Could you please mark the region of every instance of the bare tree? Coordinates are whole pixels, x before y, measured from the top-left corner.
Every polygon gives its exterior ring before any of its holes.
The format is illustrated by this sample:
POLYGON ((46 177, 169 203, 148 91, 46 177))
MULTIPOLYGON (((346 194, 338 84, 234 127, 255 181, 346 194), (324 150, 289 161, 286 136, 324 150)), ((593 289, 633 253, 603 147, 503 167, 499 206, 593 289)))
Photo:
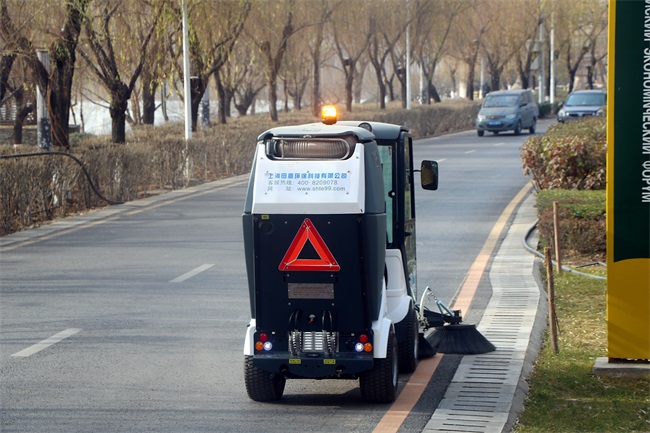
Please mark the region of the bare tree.
POLYGON ((93 11, 96 15, 88 17, 84 22, 87 37, 86 42, 89 52, 81 50, 81 54, 106 89, 110 96, 111 138, 114 143, 124 143, 126 139, 125 126, 128 103, 134 88, 143 68, 148 45, 167 0, 159 0, 150 2, 135 2, 117 1, 100 5, 93 11), (122 74, 121 70, 130 70, 130 74, 122 74), (132 16, 139 16, 138 20, 133 20, 132 16), (133 44, 134 39, 140 43, 133 44))
POLYGON ((219 112, 220 122, 224 124, 226 116, 230 116, 230 108, 231 102, 240 116, 246 116, 250 109, 254 111, 254 104, 258 94, 267 85, 262 68, 257 67, 259 60, 258 51, 254 43, 246 38, 240 38, 235 45, 227 63, 215 76, 219 98, 219 112))
POLYGON ((13 100, 13 103, 6 107, 5 112, 13 116, 13 121, 12 142, 15 144, 22 144, 23 134, 23 125, 28 116, 34 111, 35 97, 33 86, 30 86, 28 69, 23 57, 19 58, 14 54, 8 54, 0 56, 0 108, 13 100))
POLYGON ((386 108, 386 102, 387 86, 385 82, 387 62, 394 50, 395 46, 402 37, 406 27, 404 21, 400 19, 394 13, 389 6, 390 0, 384 0, 379 7, 370 9, 370 41, 368 51, 368 56, 375 72, 376 79, 379 93, 378 96, 379 103, 382 110, 386 108))
POLYGON ((70 0, 65 3, 64 20, 57 35, 52 38, 49 44, 50 64, 50 72, 38 58, 34 42, 23 33, 23 27, 15 25, 10 15, 7 0, 0 0, 0 32, 5 42, 5 50, 21 55, 34 73, 36 82, 46 97, 51 125, 52 144, 68 150, 69 146, 69 124, 72 84, 76 59, 76 50, 83 20, 90 0, 70 0))
POLYGON ((323 53, 323 49, 326 49, 325 42, 325 32, 326 26, 330 20, 334 9, 341 5, 343 0, 338 0, 334 2, 330 0, 323 0, 318 2, 314 7, 318 8, 317 21, 313 27, 309 34, 309 48, 311 57, 312 75, 312 93, 311 97, 312 113, 315 117, 320 116, 321 104, 322 100, 321 93, 321 69, 327 53, 323 53))
MULTIPOLYGON (((294 109, 301 110, 304 96, 310 77, 310 55, 307 46, 306 41, 296 38, 292 38, 289 42, 284 62, 284 66, 281 71, 283 84, 286 90, 287 94, 291 97, 294 109)), ((285 108, 288 103, 285 102, 285 108)))
POLYGON ((435 0, 416 0, 416 10, 413 25, 415 31, 414 42, 415 54, 425 80, 425 90, 424 101, 429 105, 432 99, 436 102, 442 101, 433 82, 434 76, 438 65, 447 53, 448 41, 456 18, 467 7, 464 1, 448 0, 442 2, 435 0), (430 26, 432 21, 437 21, 440 25, 430 26))
POLYGON ((578 0, 570 2, 556 2, 557 12, 555 16, 556 39, 561 50, 564 54, 564 59, 568 77, 569 92, 573 91, 577 74, 585 57, 590 53, 593 44, 597 44, 599 37, 607 27, 607 4, 599 0, 578 0))
POLYGON ((345 77, 345 87, 346 109, 348 112, 352 112, 353 92, 353 86, 357 64, 369 45, 372 36, 371 25, 371 21, 367 12, 373 7, 373 2, 366 0, 357 0, 355 3, 355 9, 356 13, 352 14, 345 8, 338 8, 334 13, 332 20, 332 27, 334 44, 339 61, 345 77))
POLYGON ((225 79, 221 79, 226 83, 225 87, 232 89, 234 101, 234 106, 240 116, 245 116, 253 105, 259 92, 267 85, 262 71, 256 67, 256 56, 254 51, 249 44, 238 42, 232 57, 236 57, 241 61, 230 61, 223 71, 225 79))
POLYGON ((515 27, 518 22, 521 15, 513 13, 505 14, 504 11, 516 11, 518 6, 521 4, 521 0, 492 0, 490 8, 484 13, 488 14, 490 25, 489 30, 482 39, 483 52, 490 77, 490 90, 499 90, 501 87, 501 79, 505 69, 522 43, 520 39, 521 35, 519 32, 515 32, 515 27))
POLYGON ((552 14, 550 8, 545 10, 538 0, 520 0, 518 9, 519 13, 514 16, 510 24, 511 33, 515 38, 513 39, 515 52, 513 60, 515 65, 516 72, 522 88, 526 89, 531 87, 531 68, 535 59, 539 54, 534 50, 535 42, 538 38, 539 28, 544 21, 544 17, 552 14))
POLYGON ((482 47, 483 39, 485 35, 489 30, 491 23, 491 18, 482 12, 491 7, 489 1, 485 0, 475 0, 457 19, 457 25, 453 29, 454 34, 450 41, 453 46, 452 51, 457 58, 465 63, 467 68, 467 74, 466 78, 467 84, 466 93, 465 97, 470 100, 474 100, 474 86, 476 66, 479 54, 482 47))
POLYGON ((289 38, 303 28, 305 24, 297 26, 294 21, 296 3, 295 0, 279 0, 272 2, 266 2, 262 0, 256 0, 254 10, 255 19, 251 20, 251 25, 247 32, 249 36, 259 49, 264 64, 264 68, 269 94, 269 112, 272 121, 278 121, 277 99, 277 83, 280 70, 283 64, 283 58, 286 52, 289 38))
MULTIPOLYGON (((210 76, 214 75, 218 82, 220 69, 224 67, 229 58, 235 44, 242 32, 252 6, 251 0, 243 0, 236 2, 225 2, 217 0, 210 0, 194 3, 190 13, 191 20, 190 27, 190 55, 191 73, 196 78, 192 80, 191 93, 192 129, 196 131, 199 105, 208 85, 210 76), (214 17, 214 19, 206 20, 207 16, 214 17)), ((222 110, 229 105, 220 93, 219 98, 222 104, 222 110)), ((220 123, 225 123, 225 114, 220 123)))

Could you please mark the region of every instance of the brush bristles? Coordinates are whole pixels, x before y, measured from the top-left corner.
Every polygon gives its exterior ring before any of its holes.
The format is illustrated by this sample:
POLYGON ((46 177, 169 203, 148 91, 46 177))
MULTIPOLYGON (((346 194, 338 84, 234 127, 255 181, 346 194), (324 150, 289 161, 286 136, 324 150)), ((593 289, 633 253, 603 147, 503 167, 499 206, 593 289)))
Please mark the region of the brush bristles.
POLYGON ((443 326, 436 327, 430 340, 431 344, 437 352, 449 354, 459 354, 466 355, 487 353, 496 350, 496 347, 491 343, 476 329, 475 325, 467 324, 451 324, 443 326))

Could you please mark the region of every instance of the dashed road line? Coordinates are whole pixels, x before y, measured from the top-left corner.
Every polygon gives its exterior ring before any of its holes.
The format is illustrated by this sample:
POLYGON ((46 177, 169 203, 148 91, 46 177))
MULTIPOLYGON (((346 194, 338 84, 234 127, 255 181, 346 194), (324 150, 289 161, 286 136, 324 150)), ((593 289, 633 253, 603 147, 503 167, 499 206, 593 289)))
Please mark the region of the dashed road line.
POLYGON ((184 281, 215 266, 215 264, 204 264, 176 278, 169 281, 171 283, 179 283, 184 281))
POLYGON ((81 331, 81 329, 75 328, 69 328, 54 335, 14 354, 10 355, 13 357, 28 357, 49 347, 77 333, 81 331))

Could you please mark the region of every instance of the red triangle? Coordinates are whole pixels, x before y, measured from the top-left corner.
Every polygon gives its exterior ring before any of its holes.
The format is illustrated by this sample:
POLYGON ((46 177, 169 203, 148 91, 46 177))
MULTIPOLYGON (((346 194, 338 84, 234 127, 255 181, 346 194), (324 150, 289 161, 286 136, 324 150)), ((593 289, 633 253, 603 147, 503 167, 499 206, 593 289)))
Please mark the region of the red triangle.
POLYGON ((279 266, 279 270, 284 271, 339 271, 340 267, 320 235, 309 218, 306 217, 286 253, 279 266), (307 241, 311 243, 318 255, 320 259, 298 259, 307 241))

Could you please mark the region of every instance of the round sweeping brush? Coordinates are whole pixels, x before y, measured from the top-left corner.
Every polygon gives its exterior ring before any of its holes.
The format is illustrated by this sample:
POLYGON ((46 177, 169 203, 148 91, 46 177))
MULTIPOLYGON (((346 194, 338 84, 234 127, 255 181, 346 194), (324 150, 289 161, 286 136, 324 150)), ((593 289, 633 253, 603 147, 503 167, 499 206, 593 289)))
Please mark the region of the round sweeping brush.
POLYGON ((457 323, 436 327, 430 339, 431 344, 438 352, 448 354, 459 354, 466 355, 487 353, 496 350, 496 347, 491 343, 477 330, 475 325, 469 324, 457 323))

